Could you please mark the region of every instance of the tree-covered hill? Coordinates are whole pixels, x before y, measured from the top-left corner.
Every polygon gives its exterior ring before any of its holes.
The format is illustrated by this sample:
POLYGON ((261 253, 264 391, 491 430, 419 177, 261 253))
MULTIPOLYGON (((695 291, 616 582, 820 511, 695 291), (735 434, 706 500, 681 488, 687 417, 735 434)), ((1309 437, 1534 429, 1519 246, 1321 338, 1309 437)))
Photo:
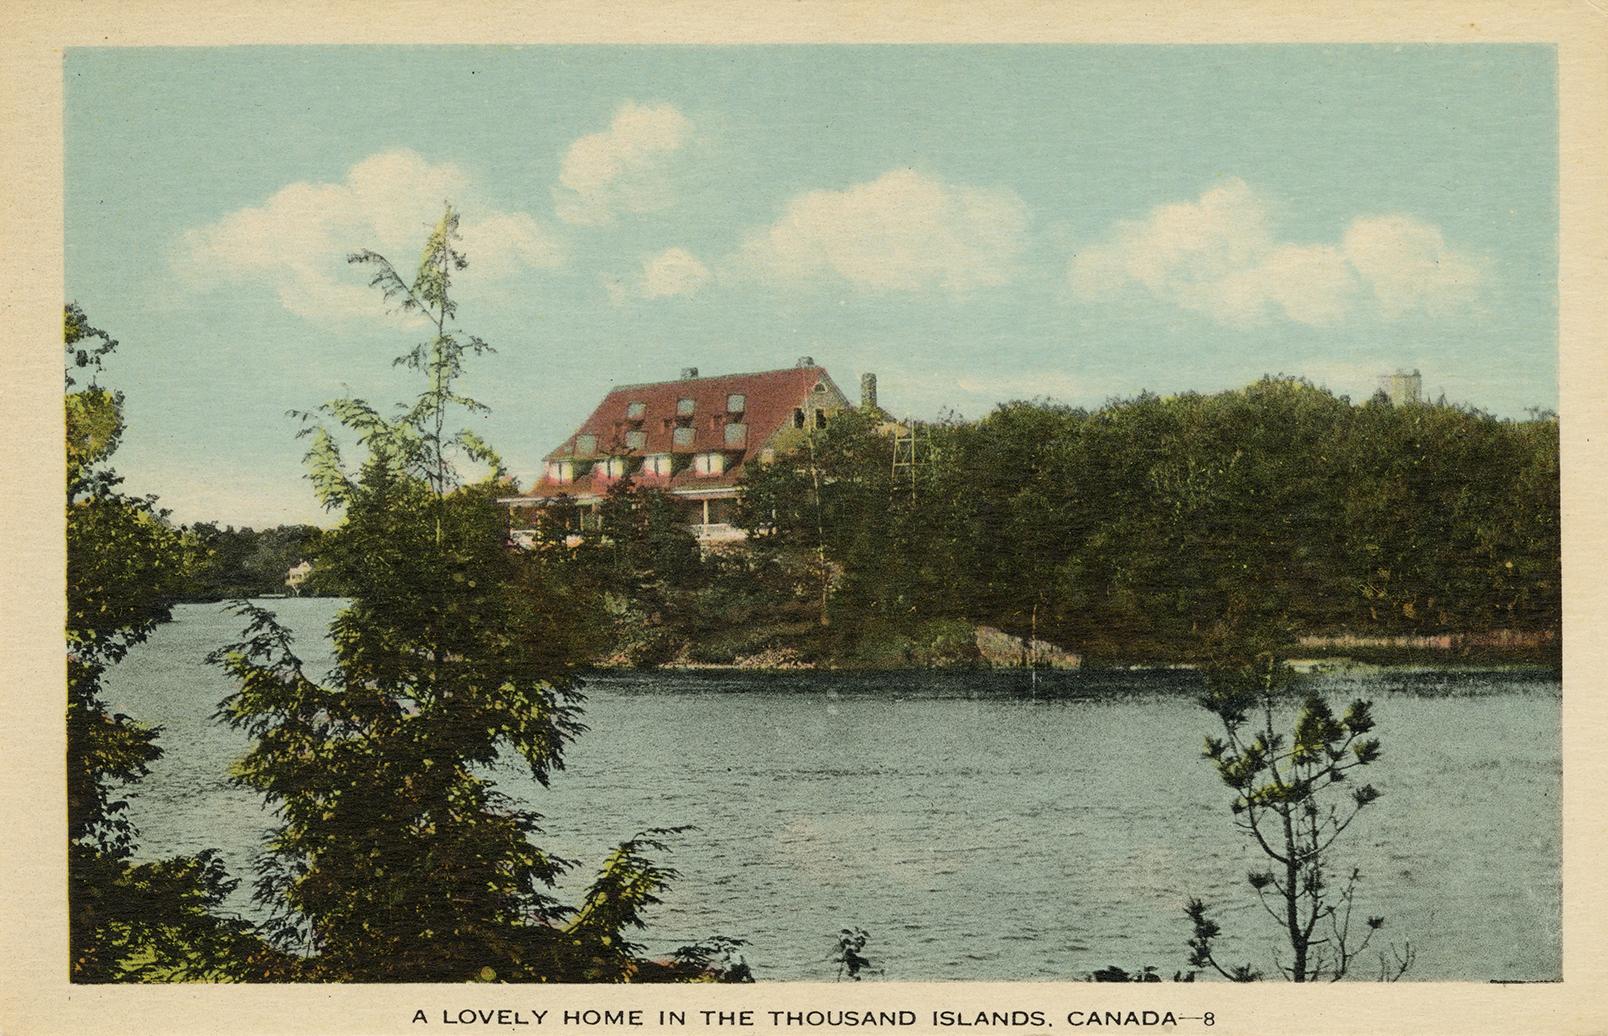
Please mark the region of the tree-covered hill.
POLYGON ((1195 658, 1214 628, 1255 629, 1286 642, 1313 635, 1387 636, 1519 632, 1518 643, 1555 637, 1560 621, 1558 422, 1549 414, 1520 422, 1445 403, 1393 406, 1381 396, 1358 405, 1298 379, 1266 378, 1240 391, 1114 400, 1094 411, 1039 402, 1004 403, 980 421, 944 421, 918 430, 917 465, 894 472, 892 441, 869 414, 848 413, 745 479, 742 520, 752 534, 746 551, 691 561, 666 523, 614 521, 617 538, 581 549, 576 562, 627 606, 622 637, 641 660, 722 661, 772 651, 828 664, 894 665, 966 660, 968 630, 981 624, 1059 644, 1097 660, 1165 661, 1195 658))

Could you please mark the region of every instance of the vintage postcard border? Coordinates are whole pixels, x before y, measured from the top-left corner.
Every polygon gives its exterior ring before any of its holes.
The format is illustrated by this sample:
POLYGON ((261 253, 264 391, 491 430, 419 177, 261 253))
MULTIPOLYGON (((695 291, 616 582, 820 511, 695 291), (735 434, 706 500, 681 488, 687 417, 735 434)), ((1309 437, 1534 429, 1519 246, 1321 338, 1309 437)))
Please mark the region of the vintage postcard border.
POLYGON ((533 1006, 530 987, 69 987, 66 972, 64 796, 62 686, 61 368, 55 347, 62 295, 62 52, 68 46, 338 43, 671 42, 1540 42, 1558 47, 1561 151, 1560 332, 1566 647, 1563 716, 1565 834, 1563 983, 1527 986, 1436 983, 1302 989, 1213 985, 1127 987, 1009 983, 832 985, 783 983, 703 989, 574 987, 540 990, 540 1004, 561 1007, 721 1008, 862 1006, 1040 1008, 1055 1016, 1077 1006, 1214 1011, 1223 1032, 1583 1033, 1608 1031, 1608 887, 1602 864, 1608 849, 1601 790, 1608 785, 1608 625, 1604 619, 1604 508, 1608 503, 1608 340, 1602 299, 1608 298, 1608 11, 1594 2, 1357 4, 1205 3, 1197 5, 1000 3, 732 4, 509 5, 391 2, 336 6, 165 3, 121 6, 100 0, 59 9, 17 4, 5 14, 4 119, 11 145, 5 158, 7 428, 0 445, 6 471, 4 625, 4 855, 0 1030, 7 1032, 236 1032, 385 1033, 409 1031, 414 1008, 533 1006))

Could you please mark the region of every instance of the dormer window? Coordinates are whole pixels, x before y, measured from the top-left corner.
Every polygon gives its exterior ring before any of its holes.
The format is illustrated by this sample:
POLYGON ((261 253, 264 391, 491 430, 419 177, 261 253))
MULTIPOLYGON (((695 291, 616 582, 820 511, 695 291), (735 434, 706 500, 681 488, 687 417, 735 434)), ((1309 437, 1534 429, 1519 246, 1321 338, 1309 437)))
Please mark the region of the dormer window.
POLYGON ((725 456, 717 452, 703 452, 695 455, 693 465, 695 473, 702 476, 717 475, 724 473, 725 467, 725 456))
POLYGON ((633 402, 629 402, 626 409, 626 415, 628 419, 635 420, 640 420, 645 417, 646 407, 644 402, 637 401, 633 402))
POLYGON ((635 451, 640 451, 646 448, 646 432, 638 430, 628 431, 625 435, 625 441, 628 449, 635 451))
POLYGON ((677 416, 691 416, 695 410, 695 401, 689 397, 678 400, 677 407, 677 416))
POLYGON ((597 437, 593 434, 581 434, 576 437, 574 445, 574 453, 579 456, 589 456, 597 453, 597 437))
POLYGON ((694 444, 695 436, 695 430, 692 426, 675 427, 673 434, 673 445, 679 447, 690 447, 694 444))
POLYGON ((726 408, 727 412, 733 414, 741 414, 745 412, 746 404, 746 398, 744 394, 740 393, 733 393, 728 395, 727 399, 726 408))
POLYGON ((740 448, 746 446, 746 424, 741 422, 730 422, 725 425, 724 432, 724 441, 726 446, 732 448, 740 448))

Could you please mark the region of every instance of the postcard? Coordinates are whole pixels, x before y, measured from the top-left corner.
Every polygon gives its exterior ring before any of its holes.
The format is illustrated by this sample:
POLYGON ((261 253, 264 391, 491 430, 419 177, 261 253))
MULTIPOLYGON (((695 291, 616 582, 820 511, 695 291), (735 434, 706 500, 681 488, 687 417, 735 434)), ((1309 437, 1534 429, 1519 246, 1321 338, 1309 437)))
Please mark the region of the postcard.
POLYGON ((13 13, 8 211, 16 284, 8 404, 6 987, 5 1033, 873 1032, 1576 1033, 1604 1032, 1601 628, 1605 97, 1608 23, 1591 4, 1334 7, 1215 3, 1193 8, 1031 5, 678 5, 295 9, 84 6, 62 14, 13 13))

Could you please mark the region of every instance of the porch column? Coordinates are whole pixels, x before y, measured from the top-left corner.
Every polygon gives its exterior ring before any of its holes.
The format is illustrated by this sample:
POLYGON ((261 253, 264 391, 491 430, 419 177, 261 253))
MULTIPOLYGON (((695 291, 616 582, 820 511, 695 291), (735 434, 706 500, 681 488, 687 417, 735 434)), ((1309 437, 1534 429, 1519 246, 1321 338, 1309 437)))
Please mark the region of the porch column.
POLYGON ((708 526, 709 524, 709 498, 704 498, 702 502, 703 525, 708 526))

